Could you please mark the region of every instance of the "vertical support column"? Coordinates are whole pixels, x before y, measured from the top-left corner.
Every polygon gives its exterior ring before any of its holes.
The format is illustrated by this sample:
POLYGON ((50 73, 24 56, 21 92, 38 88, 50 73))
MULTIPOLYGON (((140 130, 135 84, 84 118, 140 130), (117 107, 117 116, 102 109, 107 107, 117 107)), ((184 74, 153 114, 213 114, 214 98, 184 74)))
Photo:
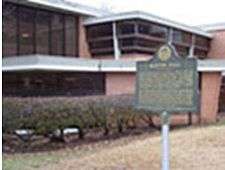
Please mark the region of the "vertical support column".
POLYGON ((78 52, 78 56, 81 58, 91 58, 91 54, 89 49, 87 37, 86 33, 86 29, 84 25, 83 26, 84 17, 81 17, 81 16, 77 18, 77 28, 78 36, 77 40, 78 46, 77 44, 78 52))
POLYGON ((201 108, 200 119, 201 123, 212 123, 216 122, 218 112, 219 100, 220 90, 221 86, 222 74, 219 72, 204 72, 202 73, 201 86, 201 108))
POLYGON ((219 108, 218 106, 219 113, 225 113, 225 71, 222 72, 221 83, 220 91, 219 100, 219 108))
POLYGON ((135 21, 134 26, 135 35, 139 34, 138 25, 138 21, 135 21))
POLYGON ((164 111, 162 114, 162 118, 161 116, 162 122, 162 170, 169 170, 169 119, 170 117, 168 112, 164 111))
POLYGON ((196 36, 194 35, 192 35, 191 46, 189 50, 189 58, 193 58, 194 56, 194 54, 195 42, 196 36))
POLYGON ((167 43, 170 45, 172 45, 173 39, 173 30, 174 29, 170 28, 168 34, 168 38, 167 43))
POLYGON ((121 55, 119 48, 119 44, 117 34, 116 26, 116 22, 113 22, 112 26, 113 28, 113 41, 114 55, 114 59, 116 60, 120 59, 120 55, 121 55))

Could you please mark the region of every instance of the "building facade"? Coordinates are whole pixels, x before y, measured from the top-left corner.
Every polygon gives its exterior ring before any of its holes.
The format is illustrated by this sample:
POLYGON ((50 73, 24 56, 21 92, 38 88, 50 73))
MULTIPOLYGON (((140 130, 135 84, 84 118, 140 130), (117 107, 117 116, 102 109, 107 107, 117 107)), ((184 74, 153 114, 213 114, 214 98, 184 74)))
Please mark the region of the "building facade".
POLYGON ((25 0, 21 1, 13 0, 3 0, 3 7, 3 96, 19 96, 23 97, 32 96, 67 96, 90 95, 104 95, 133 94, 135 89, 135 67, 136 61, 145 60, 150 60, 158 48, 165 43, 170 43, 175 47, 180 57, 196 57, 198 60, 198 67, 200 80, 199 85, 201 93, 201 121, 211 122, 216 120, 219 112, 225 112, 225 23, 216 25, 211 25, 199 27, 192 27, 147 13, 136 11, 116 14, 98 10, 89 7, 60 0, 25 0))

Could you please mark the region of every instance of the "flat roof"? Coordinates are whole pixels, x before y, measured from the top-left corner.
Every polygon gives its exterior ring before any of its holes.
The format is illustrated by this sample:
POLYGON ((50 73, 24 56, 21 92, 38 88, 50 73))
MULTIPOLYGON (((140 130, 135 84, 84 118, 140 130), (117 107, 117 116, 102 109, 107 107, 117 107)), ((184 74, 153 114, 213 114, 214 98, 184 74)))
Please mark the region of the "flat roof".
POLYGON ((43 70, 47 70, 52 71, 50 70, 67 71, 98 71, 99 69, 99 62, 95 60, 79 59, 72 57, 64 57, 56 56, 40 55, 36 54, 38 55, 30 55, 15 57, 6 57, 2 59, 2 70, 5 71, 16 71, 43 70))
MULTIPOLYGON (((120 60, 112 60, 86 59, 82 59, 71 57, 50 56, 40 55, 28 55, 30 56, 11 57, 7 57, 3 58, 2 63, 2 72, 19 71, 32 71, 36 70, 41 71, 41 70, 46 71, 64 71, 79 72, 77 71, 84 72, 136 72, 136 61, 120 60)), ((225 59, 207 59, 205 60, 198 60, 198 72, 220 72, 225 73, 225 59)))
MULTIPOLYGON (((36 7, 41 7, 49 9, 54 9, 67 12, 75 13, 89 16, 96 17, 102 16, 107 14, 107 12, 102 10, 96 9, 98 8, 91 7, 77 3, 69 1, 63 0, 5 0, 8 2, 13 2, 15 3, 28 5, 36 7)), ((109 15, 109 12, 108 13, 109 15)))
POLYGON ((148 13, 140 11, 130 11, 132 12, 127 12, 114 14, 108 15, 102 17, 92 18, 88 18, 84 23, 84 25, 92 25, 109 22, 125 20, 132 19, 141 19, 156 23, 163 25, 164 25, 178 29, 189 32, 199 35, 209 38, 212 38, 212 35, 197 27, 193 27, 177 22, 164 18, 148 13))
POLYGON ((216 31, 220 31, 224 30, 225 32, 225 22, 221 22, 223 23, 216 23, 212 24, 200 25, 198 27, 203 30, 210 32, 216 31))

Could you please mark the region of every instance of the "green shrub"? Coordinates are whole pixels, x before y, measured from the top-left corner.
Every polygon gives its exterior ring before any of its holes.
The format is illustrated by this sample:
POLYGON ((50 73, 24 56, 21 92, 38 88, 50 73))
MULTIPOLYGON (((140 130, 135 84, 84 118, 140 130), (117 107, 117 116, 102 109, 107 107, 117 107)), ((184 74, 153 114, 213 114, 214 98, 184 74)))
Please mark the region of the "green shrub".
MULTIPOLYGON (((124 129, 128 128, 132 125, 135 128, 135 123, 139 118, 140 120, 143 113, 134 109, 133 103, 134 99, 132 95, 121 95, 117 96, 102 96, 76 97, 38 98, 12 98, 8 97, 3 99, 3 133, 13 133, 17 129, 33 129, 36 134, 44 135, 48 135, 53 133, 57 129, 62 130, 68 127, 77 127, 79 130, 79 135, 82 139, 86 133, 95 128, 102 129, 103 134, 107 136, 111 129, 112 130, 122 133, 124 129)), ((61 138, 63 138, 63 133, 61 133, 61 138)))

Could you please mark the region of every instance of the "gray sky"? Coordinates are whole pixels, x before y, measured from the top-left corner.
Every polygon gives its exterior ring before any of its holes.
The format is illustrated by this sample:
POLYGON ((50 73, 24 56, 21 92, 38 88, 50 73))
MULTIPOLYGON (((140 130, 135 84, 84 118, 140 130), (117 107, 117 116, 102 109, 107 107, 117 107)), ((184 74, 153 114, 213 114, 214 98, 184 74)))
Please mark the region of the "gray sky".
POLYGON ((107 7, 112 9, 116 12, 122 11, 139 10, 148 12, 160 16, 187 24, 192 25, 210 24, 212 23, 225 22, 225 0, 68 0, 71 1, 78 2, 83 4, 100 8, 101 7, 107 7))

